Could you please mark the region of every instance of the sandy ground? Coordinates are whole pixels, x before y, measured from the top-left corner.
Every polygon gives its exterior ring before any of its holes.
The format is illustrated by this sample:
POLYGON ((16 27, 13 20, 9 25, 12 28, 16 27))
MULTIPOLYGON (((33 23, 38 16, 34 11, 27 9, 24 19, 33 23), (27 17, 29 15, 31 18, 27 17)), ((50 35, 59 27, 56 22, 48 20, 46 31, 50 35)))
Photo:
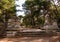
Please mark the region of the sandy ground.
POLYGON ((60 42, 60 37, 58 36, 54 36, 52 37, 25 37, 13 38, 6 38, 0 39, 0 42, 60 42))

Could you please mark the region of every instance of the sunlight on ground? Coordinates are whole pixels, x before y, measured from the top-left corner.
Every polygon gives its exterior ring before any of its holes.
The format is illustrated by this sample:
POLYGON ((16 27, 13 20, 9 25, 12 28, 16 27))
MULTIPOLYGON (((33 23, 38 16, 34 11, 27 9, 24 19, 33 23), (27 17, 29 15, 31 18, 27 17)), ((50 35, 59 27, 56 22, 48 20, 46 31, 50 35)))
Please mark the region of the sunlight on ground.
POLYGON ((12 42, 14 41, 10 41, 6 39, 0 41, 1 42, 12 42))
POLYGON ((56 39, 60 37, 58 36, 53 36, 52 39, 56 39))
POLYGON ((54 36, 52 37, 26 37, 14 38, 8 38, 0 39, 0 42, 60 42, 59 40, 59 36, 54 36))

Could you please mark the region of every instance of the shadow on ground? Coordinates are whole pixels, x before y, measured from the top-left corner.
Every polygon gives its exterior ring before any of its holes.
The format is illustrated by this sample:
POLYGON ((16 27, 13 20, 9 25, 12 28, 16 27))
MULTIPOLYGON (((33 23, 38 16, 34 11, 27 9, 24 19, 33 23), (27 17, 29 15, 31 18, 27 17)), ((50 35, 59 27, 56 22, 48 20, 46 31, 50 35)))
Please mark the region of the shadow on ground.
POLYGON ((60 42, 60 36, 54 36, 50 37, 24 37, 12 38, 6 38, 0 39, 0 42, 60 42))

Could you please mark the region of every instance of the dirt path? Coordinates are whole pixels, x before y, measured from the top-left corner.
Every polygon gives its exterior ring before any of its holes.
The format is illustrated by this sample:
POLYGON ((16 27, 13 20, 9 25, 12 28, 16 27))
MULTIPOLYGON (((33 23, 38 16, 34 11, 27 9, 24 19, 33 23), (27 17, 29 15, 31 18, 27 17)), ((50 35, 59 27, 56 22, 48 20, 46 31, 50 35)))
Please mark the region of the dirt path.
POLYGON ((26 37, 14 38, 6 38, 0 39, 0 42, 60 42, 60 37, 58 36, 54 36, 52 37, 26 37))

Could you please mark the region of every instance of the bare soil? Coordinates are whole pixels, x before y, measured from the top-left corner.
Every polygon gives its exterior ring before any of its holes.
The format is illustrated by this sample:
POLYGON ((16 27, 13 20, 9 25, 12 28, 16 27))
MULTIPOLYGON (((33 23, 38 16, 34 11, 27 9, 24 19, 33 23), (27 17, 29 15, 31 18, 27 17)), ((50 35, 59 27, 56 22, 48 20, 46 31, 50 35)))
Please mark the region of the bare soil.
POLYGON ((12 38, 6 38, 0 39, 0 42, 60 42, 60 36, 54 36, 50 37, 24 37, 12 38))

